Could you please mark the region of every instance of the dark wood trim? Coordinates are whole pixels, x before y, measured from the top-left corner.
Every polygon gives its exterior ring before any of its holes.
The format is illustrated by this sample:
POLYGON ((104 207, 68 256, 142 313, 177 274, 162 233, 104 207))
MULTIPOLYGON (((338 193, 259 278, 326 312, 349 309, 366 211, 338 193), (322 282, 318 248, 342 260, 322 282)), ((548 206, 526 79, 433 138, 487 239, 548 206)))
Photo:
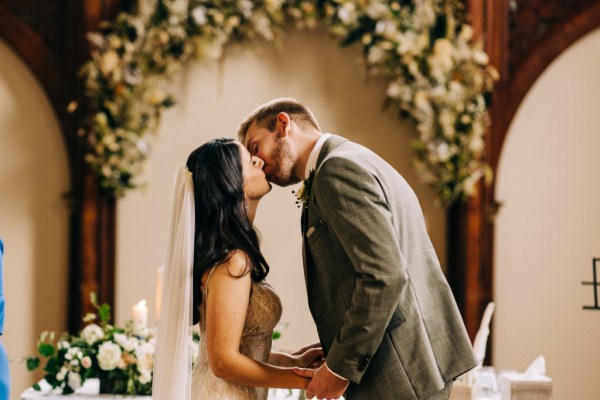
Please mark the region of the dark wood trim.
POLYGON ((497 114, 494 122, 498 127, 491 159, 492 167, 496 170, 503 144, 508 130, 514 116, 525 96, 535 82, 544 71, 554 60, 559 55, 576 41, 594 29, 600 27, 600 2, 596 2, 563 23, 551 28, 533 49, 530 54, 520 65, 515 68, 505 92, 505 99, 497 105, 502 108, 497 114))
MULTIPOLYGON (((454 293, 470 337, 473 341, 480 324, 481 318, 488 303, 493 300, 493 256, 492 252, 494 224, 489 205, 494 203, 489 200, 493 197, 493 187, 487 187, 481 182, 477 195, 466 202, 456 202, 447 210, 447 247, 448 279, 454 293)), ((500 100, 498 88, 503 86, 508 77, 508 63, 505 58, 508 50, 508 1, 481 2, 474 0, 468 0, 469 19, 474 29, 474 38, 483 40, 491 62, 501 73, 502 79, 498 84, 492 100, 494 104, 500 100)), ((489 162, 495 139, 493 125, 486 136, 487 149, 486 161, 489 162)), ((495 121, 495 114, 500 108, 491 107, 490 112, 493 121, 495 121)), ((488 362, 492 351, 488 348, 488 362)))
POLYGON ((448 209, 447 218, 448 279, 451 286, 462 315, 470 337, 472 341, 478 328, 480 319, 480 305, 482 301, 480 297, 484 287, 480 280, 481 258, 479 241, 481 240, 481 224, 480 209, 481 195, 476 195, 467 202, 457 201, 448 209))
MULTIPOLYGON (((600 1, 592 2, 584 9, 570 16, 570 5, 555 1, 552 7, 565 7, 565 21, 554 22, 541 38, 534 45, 522 62, 511 69, 510 26, 509 0, 482 2, 467 0, 470 21, 474 28, 475 37, 483 36, 491 64, 499 71, 501 78, 492 97, 490 113, 493 123, 488 132, 486 139, 487 146, 486 159, 496 174, 499 159, 510 124, 523 99, 534 83, 553 60, 577 40, 600 25, 600 1)), ((500 206, 495 199, 495 183, 488 187, 481 185, 479 194, 468 202, 454 204, 448 211, 448 276, 471 338, 474 337, 487 303, 494 299, 494 247, 495 217, 500 206)), ((522 7, 535 7, 540 5, 519 3, 522 7)), ((488 364, 491 350, 488 346, 488 364)))
MULTIPOLYGON (((63 133, 67 130, 69 123, 66 111, 67 99, 67 83, 62 76, 57 56, 46 45, 41 37, 24 22, 19 18, 11 13, 5 6, 0 5, 0 37, 20 56, 23 61, 31 70, 41 84, 47 95, 56 114, 63 133)), ((66 141, 66 136, 62 134, 66 141)))
MULTIPOLYGON (((82 159, 85 152, 84 145, 78 141, 76 179, 74 186, 74 195, 77 200, 77 210, 73 224, 76 230, 71 253, 71 283, 70 288, 71 306, 69 310, 69 329, 74 332, 82 327, 81 317, 87 313, 94 311, 89 299, 92 292, 97 293, 99 302, 110 304, 114 309, 115 299, 114 292, 115 282, 116 200, 101 192, 96 176, 82 159)), ((71 73, 75 76, 88 57, 87 33, 97 28, 100 23, 113 17, 117 10, 117 2, 113 0, 89 0, 84 3, 72 0, 71 15, 80 15, 79 22, 74 24, 73 33, 71 73)), ((72 82, 75 89, 73 98, 79 98, 83 90, 80 80, 72 82)), ((85 115, 86 110, 82 109, 80 115, 85 115)), ((72 130, 72 135, 76 138, 76 132, 72 130)))

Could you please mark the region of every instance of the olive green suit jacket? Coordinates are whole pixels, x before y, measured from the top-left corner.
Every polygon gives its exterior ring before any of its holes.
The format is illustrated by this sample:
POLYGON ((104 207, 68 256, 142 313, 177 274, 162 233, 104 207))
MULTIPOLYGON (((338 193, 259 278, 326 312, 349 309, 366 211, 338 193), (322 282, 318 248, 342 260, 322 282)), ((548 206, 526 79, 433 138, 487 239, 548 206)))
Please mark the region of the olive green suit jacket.
POLYGON ((347 399, 426 399, 443 389, 446 384, 476 366, 477 362, 454 298, 427 233, 420 205, 412 189, 397 171, 381 158, 366 148, 333 134, 325 143, 319 155, 316 170, 302 216, 303 250, 306 285, 310 308, 331 370, 351 381, 346 394, 347 399))

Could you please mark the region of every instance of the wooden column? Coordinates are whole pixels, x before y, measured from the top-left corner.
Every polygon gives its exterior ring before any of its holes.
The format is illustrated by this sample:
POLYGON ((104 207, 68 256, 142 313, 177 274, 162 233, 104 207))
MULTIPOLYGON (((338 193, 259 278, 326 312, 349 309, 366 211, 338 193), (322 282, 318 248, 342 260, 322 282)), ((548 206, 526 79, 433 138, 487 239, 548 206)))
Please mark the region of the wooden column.
MULTIPOLYGON (((78 140, 76 130, 80 127, 77 123, 69 133, 72 142, 76 142, 72 162, 73 182, 71 196, 73 203, 73 211, 70 222, 71 230, 69 330, 76 331, 82 327, 82 316, 94 310, 89 300, 91 292, 96 292, 100 303, 108 303, 114 306, 115 302, 114 290, 115 280, 116 200, 104 194, 100 189, 97 178, 84 161, 84 144, 78 140)), ((69 45, 70 51, 69 76, 76 77, 79 70, 89 57, 86 34, 96 29, 100 22, 113 18, 118 8, 116 0, 90 0, 83 2, 72 0, 68 11, 72 32, 69 45)), ((83 90, 81 81, 74 79, 72 99, 78 99, 83 90)), ((86 111, 83 107, 76 116, 77 122, 85 115, 86 111)))
MULTIPOLYGON (((458 201, 447 210, 448 279, 456 298, 471 340, 473 340, 479 327, 482 316, 487 304, 493 300, 493 262, 494 218, 498 208, 494 198, 494 188, 480 182, 478 194, 466 202, 458 201)), ((492 2, 483 2, 476 0, 468 0, 467 4, 469 19, 474 31, 474 39, 483 41, 486 50, 490 56, 490 61, 499 71, 503 78, 497 85, 492 102, 496 103, 498 96, 502 95, 501 87, 505 85, 505 71, 508 31, 508 0, 496 0, 492 2)), ((487 148, 485 159, 490 165, 495 151, 495 133, 493 129, 488 130, 486 140, 487 148)), ((491 106, 490 113, 493 121, 497 120, 502 108, 491 106)), ((488 346, 486 363, 490 363, 492 348, 488 346)))

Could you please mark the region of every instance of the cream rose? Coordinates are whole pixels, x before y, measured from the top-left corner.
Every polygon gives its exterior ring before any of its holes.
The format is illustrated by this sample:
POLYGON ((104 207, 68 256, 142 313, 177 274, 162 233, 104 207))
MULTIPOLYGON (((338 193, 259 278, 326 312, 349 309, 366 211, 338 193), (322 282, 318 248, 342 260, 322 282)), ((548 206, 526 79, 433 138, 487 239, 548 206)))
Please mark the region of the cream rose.
POLYGON ((93 344, 104 337, 104 332, 101 327, 95 324, 90 324, 85 327, 81 332, 81 336, 89 345, 93 344))
POLYGON ((98 361, 100 368, 107 371, 112 370, 116 368, 121 358, 121 348, 116 344, 112 342, 104 342, 100 347, 98 351, 98 361))
POLYGON ((82 382, 80 374, 79 374, 75 372, 69 372, 68 377, 68 386, 75 390, 80 388, 82 382))
POLYGON ((151 371, 149 370, 140 370, 140 375, 138 379, 140 383, 145 384, 150 383, 152 379, 151 371))
POLYGON ((144 343, 135 349, 135 353, 137 361, 136 360, 137 365, 140 370, 152 370, 153 366, 154 356, 155 349, 153 345, 149 343, 144 343))

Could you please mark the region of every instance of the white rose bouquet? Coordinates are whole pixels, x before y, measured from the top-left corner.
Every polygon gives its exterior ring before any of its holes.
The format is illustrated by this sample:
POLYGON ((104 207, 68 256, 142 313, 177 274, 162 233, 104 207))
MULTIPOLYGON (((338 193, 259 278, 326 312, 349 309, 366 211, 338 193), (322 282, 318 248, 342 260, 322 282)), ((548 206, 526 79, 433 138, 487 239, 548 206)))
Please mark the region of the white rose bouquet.
MULTIPOLYGON (((151 334, 143 336, 134 333, 132 321, 127 322, 124 329, 110 325, 110 306, 106 304, 98 305, 96 295, 92 293, 91 300, 97 310, 97 314, 89 314, 83 319, 87 324, 79 334, 71 335, 67 333, 43 332, 40 336, 38 343, 39 356, 28 357, 27 367, 30 371, 40 367, 40 356, 45 358, 44 378, 54 389, 59 388, 63 394, 74 393, 88 378, 97 378, 100 382, 100 393, 139 395, 150 395, 152 388, 152 373, 154 358, 154 340, 151 334)), ((41 390, 36 383, 33 388, 41 390)))

